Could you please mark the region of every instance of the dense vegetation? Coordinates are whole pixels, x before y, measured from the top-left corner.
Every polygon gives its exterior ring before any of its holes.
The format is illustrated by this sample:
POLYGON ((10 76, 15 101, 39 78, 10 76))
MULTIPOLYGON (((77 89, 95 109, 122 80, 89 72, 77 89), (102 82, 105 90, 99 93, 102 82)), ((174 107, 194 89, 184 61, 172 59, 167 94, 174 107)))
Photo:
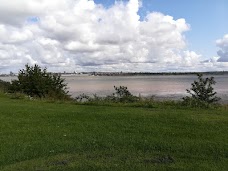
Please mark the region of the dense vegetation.
POLYGON ((9 86, 10 86, 10 82, 6 82, 2 80, 0 80, 0 92, 4 92, 2 93, 7 92, 8 92, 9 86))
POLYGON ((11 93, 16 93, 18 92, 26 94, 32 97, 45 98, 65 99, 69 98, 67 89, 67 85, 61 77, 61 75, 48 73, 46 67, 45 69, 41 69, 41 67, 37 65, 31 66, 27 65, 26 64, 25 69, 20 70, 18 76, 18 80, 13 80, 11 85, 9 89, 11 93))
POLYGON ((80 171, 85 170, 114 171, 136 170, 140 171, 157 170, 195 170, 226 171, 228 167, 228 110, 224 107, 216 109, 198 109, 178 108, 174 106, 154 106, 145 108, 137 107, 124 107, 120 105, 118 107, 106 106, 76 105, 73 103, 58 103, 60 102, 49 103, 38 100, 21 100, 11 99, 0 94, 0 127, 1 133, 0 144, 0 171, 7 171, 80 171))

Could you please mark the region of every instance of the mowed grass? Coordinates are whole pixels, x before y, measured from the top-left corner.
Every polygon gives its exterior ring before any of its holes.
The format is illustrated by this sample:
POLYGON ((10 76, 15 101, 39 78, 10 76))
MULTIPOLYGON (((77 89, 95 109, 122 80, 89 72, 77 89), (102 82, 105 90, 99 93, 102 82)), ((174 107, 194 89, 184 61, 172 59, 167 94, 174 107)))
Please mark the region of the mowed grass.
POLYGON ((2 96, 0 99, 0 171, 76 171, 87 170, 91 171, 95 170, 120 171, 137 170, 141 171, 156 170, 209 170, 228 171, 228 110, 224 108, 207 110, 199 109, 179 109, 172 107, 146 108, 99 106, 79 105, 63 103, 51 103, 39 101, 13 100, 2 96))

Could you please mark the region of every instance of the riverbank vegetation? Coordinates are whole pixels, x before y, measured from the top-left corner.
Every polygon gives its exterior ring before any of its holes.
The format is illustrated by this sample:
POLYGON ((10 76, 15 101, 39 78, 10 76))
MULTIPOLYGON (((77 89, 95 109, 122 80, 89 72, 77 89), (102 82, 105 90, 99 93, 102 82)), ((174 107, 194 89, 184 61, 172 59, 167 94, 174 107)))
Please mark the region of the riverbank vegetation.
POLYGON ((208 107, 212 104, 217 104, 217 102, 222 98, 220 98, 216 96, 217 92, 214 91, 213 85, 217 84, 216 83, 214 79, 214 77, 205 78, 204 79, 202 74, 197 74, 198 78, 198 80, 196 80, 190 85, 192 86, 191 88, 186 90, 191 96, 187 96, 183 98, 183 104, 188 106, 197 107, 208 107))
POLYGON ((120 104, 133 103, 137 106, 146 106, 159 103, 173 104, 181 106, 194 107, 202 108, 217 107, 220 99, 216 95, 213 86, 216 83, 213 77, 203 78, 203 74, 198 74, 198 80, 196 80, 190 85, 192 85, 191 89, 187 89, 187 91, 191 96, 184 97, 181 101, 162 101, 164 102, 156 101, 150 97, 149 98, 133 96, 126 86, 114 86, 114 93, 105 97, 101 97, 96 94, 92 97, 85 94, 84 93, 80 95, 73 99, 68 94, 67 85, 61 75, 48 73, 46 68, 44 69, 37 65, 31 66, 27 64, 24 69, 20 70, 18 74, 18 79, 14 80, 10 83, 2 81, 0 83, 0 89, 4 92, 10 93, 12 97, 17 98, 23 98, 24 94, 31 98, 47 99, 58 100, 73 101, 77 103, 90 104, 95 104, 100 105, 118 103, 120 104))
POLYGON ((65 80, 61 78, 61 76, 57 74, 52 74, 48 72, 46 68, 43 69, 39 66, 35 64, 34 66, 29 66, 29 64, 25 65, 25 69, 20 70, 18 74, 18 78, 17 80, 13 80, 11 84, 8 89, 9 94, 10 93, 22 93, 34 98, 44 98, 65 99, 69 99, 69 97, 67 89, 67 84, 64 82, 65 80))

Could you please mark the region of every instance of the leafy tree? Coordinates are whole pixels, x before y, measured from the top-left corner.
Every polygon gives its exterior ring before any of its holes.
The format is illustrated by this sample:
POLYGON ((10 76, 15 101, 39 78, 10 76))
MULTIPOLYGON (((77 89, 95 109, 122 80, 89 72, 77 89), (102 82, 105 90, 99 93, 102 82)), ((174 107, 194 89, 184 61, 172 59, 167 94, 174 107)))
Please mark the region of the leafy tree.
POLYGON ((203 75, 201 74, 197 74, 198 78, 198 80, 196 80, 190 85, 192 86, 191 88, 186 90, 191 96, 192 97, 188 97, 188 96, 183 98, 184 102, 184 103, 189 104, 196 106, 202 106, 203 104, 207 106, 209 104, 211 104, 219 101, 221 99, 215 95, 217 94, 214 90, 213 85, 217 84, 216 83, 214 79, 214 77, 207 78, 203 78, 203 75))
POLYGON ((55 74, 48 73, 46 68, 42 70, 41 67, 35 64, 34 66, 30 66, 28 65, 29 64, 25 65, 25 69, 20 70, 18 76, 18 80, 13 80, 10 89, 11 92, 19 92, 24 93, 30 96, 35 97, 43 98, 44 97, 60 99, 64 99, 69 98, 67 88, 67 84, 63 82, 66 81, 60 77, 62 76, 55 74))

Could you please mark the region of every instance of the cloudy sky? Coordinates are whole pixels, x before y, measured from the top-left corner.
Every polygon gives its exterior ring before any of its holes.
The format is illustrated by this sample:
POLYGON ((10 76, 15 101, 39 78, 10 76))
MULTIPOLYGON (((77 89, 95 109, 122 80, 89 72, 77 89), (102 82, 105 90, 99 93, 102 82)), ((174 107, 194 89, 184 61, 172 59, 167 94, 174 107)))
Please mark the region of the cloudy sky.
POLYGON ((125 0, 121 1, 109 0, 20 0, 16 1, 10 0, 0 0, 0 73, 16 72, 27 64, 37 64, 43 67, 47 67, 49 71, 75 71, 79 72, 84 71, 119 71, 142 72, 187 71, 219 71, 228 70, 228 0, 171 0, 125 0))

